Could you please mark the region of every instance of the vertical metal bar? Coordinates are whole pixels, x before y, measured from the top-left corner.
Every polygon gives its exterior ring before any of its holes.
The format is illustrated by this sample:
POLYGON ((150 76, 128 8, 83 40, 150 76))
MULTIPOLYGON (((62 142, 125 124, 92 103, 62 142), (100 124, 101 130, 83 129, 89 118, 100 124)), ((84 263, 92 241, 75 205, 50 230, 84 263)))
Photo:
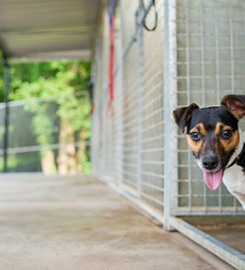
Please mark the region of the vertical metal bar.
POLYGON ((92 133, 90 140, 90 145, 91 161, 91 168, 93 174, 95 171, 95 157, 94 153, 95 145, 95 141, 94 134, 96 134, 95 131, 95 122, 94 113, 93 113, 90 118, 91 120, 91 135, 92 133))
POLYGON ((232 20, 232 7, 231 0, 229 2, 229 27, 230 43, 230 56, 231 72, 231 89, 233 95, 234 93, 234 66, 233 49, 233 30, 232 23, 233 25, 232 20))
MULTIPOLYGON (((214 23, 215 21, 215 42, 216 60, 216 103, 218 104, 220 101, 220 96, 219 75, 219 36, 218 25, 217 21, 218 21, 217 9, 217 5, 216 0, 214 2, 215 18, 214 23)), ((222 207, 222 196, 221 187, 220 185, 218 189, 219 206, 219 210, 221 213, 222 207)))
POLYGON ((90 156, 92 173, 95 172, 95 150, 96 146, 95 135, 96 133, 95 128, 96 122, 94 109, 95 99, 95 86, 96 80, 95 82, 96 74, 96 66, 97 64, 96 59, 92 66, 91 82, 90 97, 91 106, 93 106, 91 109, 91 114, 90 118, 91 124, 91 129, 90 148, 90 156))
POLYGON ((217 6, 216 0, 214 2, 215 8, 214 6, 215 12, 215 40, 216 58, 216 101, 219 102, 220 102, 220 86, 219 82, 220 78, 219 69, 219 36, 218 23, 217 6))
MULTIPOLYGON (((108 149, 109 147, 108 155, 109 169, 107 172, 107 173, 111 178, 114 182, 114 172, 113 174, 114 166, 114 140, 113 127, 114 117, 113 113, 115 100, 115 87, 114 90, 114 97, 111 106, 111 111, 110 116, 108 119, 108 126, 109 132, 108 139, 109 137, 108 149)), ((115 78, 115 75, 112 76, 115 78)), ((114 80, 116 79, 113 79, 114 83, 115 82, 114 80)))
POLYGON ((203 26, 203 4, 202 0, 200 0, 200 30, 201 48, 201 65, 202 83, 202 105, 204 108, 205 104, 205 81, 204 64, 204 42, 203 37, 204 33, 203 26))
MULTIPOLYGON (((138 195, 140 198, 141 188, 141 123, 141 105, 142 85, 142 80, 143 54, 143 44, 142 46, 143 40, 143 29, 142 24, 138 24, 137 39, 137 53, 138 51, 137 59, 137 129, 138 127, 137 134, 137 185, 137 189, 138 195)), ((141 8, 141 1, 139 1, 140 8, 139 9, 139 15, 140 13, 145 11, 141 8)))
POLYGON ((107 160, 106 151, 106 120, 107 122, 106 116, 107 118, 106 111, 106 106, 108 101, 107 98, 108 88, 107 91, 104 91, 103 87, 102 89, 102 93, 100 101, 102 103, 101 106, 101 110, 102 115, 101 119, 102 123, 102 152, 101 150, 102 156, 102 166, 101 170, 102 174, 102 177, 104 177, 106 173, 106 164, 107 160))
MULTIPOLYGON (((200 0, 200 29, 201 47, 201 65, 202 83, 202 107, 206 106, 205 105, 205 78, 204 61, 204 39, 203 34, 204 36, 203 23, 203 2, 204 1, 200 0)), ((203 182, 203 199, 204 211, 206 212, 207 206, 206 195, 207 197, 206 190, 206 185, 204 181, 203 182)))
POLYGON ((10 68, 6 63, 5 68, 6 66, 5 83, 5 125, 4 142, 4 167, 3 172, 7 172, 7 160, 8 156, 7 152, 8 146, 8 134, 9 116, 9 106, 8 104, 9 100, 8 96, 9 96, 10 76, 10 68))
POLYGON ((102 78, 102 58, 97 62, 97 66, 98 72, 96 80, 97 80, 96 97, 95 109, 97 122, 97 127, 98 133, 96 134, 98 149, 96 152, 97 166, 97 171, 101 176, 102 174, 102 168, 103 142, 103 117, 104 119, 102 104, 103 89, 102 86, 103 81, 102 78))
POLYGON ((123 174, 123 119, 122 115, 123 105, 123 67, 124 63, 123 58, 123 16, 122 11, 123 13, 122 6, 122 0, 120 0, 119 4, 120 20, 120 29, 119 54, 119 75, 118 96, 118 186, 121 190, 123 174))
POLYGON ((177 139, 177 129, 172 116, 172 111, 177 107, 177 94, 176 71, 176 5, 175 0, 165 0, 164 5, 164 72, 163 76, 164 76, 163 94, 164 98, 163 102, 164 106, 163 116, 164 122, 164 161, 164 223, 165 229, 170 230, 169 220, 170 218, 171 212, 176 206, 176 197, 175 197, 177 189, 177 150, 178 146, 177 139))
MULTIPOLYGON (((186 19, 185 17, 186 35, 186 70, 187 96, 187 107, 190 103, 190 66, 189 47, 190 49, 189 42, 189 21, 188 16, 189 18, 188 10, 189 12, 188 5, 188 0, 185 0, 185 13, 186 19)), ((191 209, 192 201, 191 192, 192 194, 191 183, 191 161, 190 163, 191 157, 191 152, 189 148, 188 149, 188 177, 189 183, 188 187, 189 203, 188 201, 189 207, 189 212, 191 209)))
POLYGON ((98 116, 99 116, 99 107, 98 98, 99 94, 98 87, 98 79, 99 71, 97 61, 96 64, 96 71, 97 69, 96 76, 96 81, 94 95, 94 105, 93 122, 94 126, 93 127, 93 135, 92 133, 93 141, 93 162, 92 172, 97 174, 99 170, 99 147, 100 143, 98 135, 96 135, 100 133, 100 124, 98 116))
MULTIPOLYGON (((234 94, 234 67, 233 50, 233 40, 232 17, 232 5, 231 0, 229 0, 229 28, 230 46, 230 56, 231 74, 231 93, 234 94)), ((237 210, 237 201, 235 197, 233 198, 234 204, 234 212, 238 211, 237 210)))

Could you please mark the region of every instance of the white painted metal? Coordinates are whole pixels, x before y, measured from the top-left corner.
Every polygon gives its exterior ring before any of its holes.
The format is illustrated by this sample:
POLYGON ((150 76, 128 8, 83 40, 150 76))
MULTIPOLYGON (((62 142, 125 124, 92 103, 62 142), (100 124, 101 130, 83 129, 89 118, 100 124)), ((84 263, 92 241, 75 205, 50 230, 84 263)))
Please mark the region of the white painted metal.
MULTIPOLYGON (((137 28, 139 28, 137 32, 137 193, 140 194, 141 192, 141 154, 141 142, 142 144, 141 137, 142 136, 141 132, 142 118, 141 120, 142 94, 142 77, 143 57, 143 30, 141 24, 137 25, 137 28)), ((139 16, 144 11, 141 5, 141 0, 139 0, 139 7, 138 9, 136 21, 137 21, 139 16)))
POLYGON ((207 234, 201 231, 182 220, 177 218, 170 218, 170 225, 189 238, 202 246, 233 266, 238 269, 243 270, 245 269, 245 255, 238 251, 228 246, 207 234))
POLYGON ((172 111, 176 108, 177 104, 176 69, 176 25, 175 21, 176 21, 175 1, 165 0, 164 14, 165 16, 164 20, 165 24, 164 41, 164 106, 164 161, 165 161, 164 166, 165 178, 164 185, 165 189, 164 198, 164 206, 165 226, 169 231, 170 227, 168 222, 171 214, 176 207, 177 204, 175 196, 177 190, 176 185, 177 174, 176 167, 177 155, 176 151, 177 141, 177 130, 176 125, 172 116, 172 111))
POLYGON ((122 165, 123 159, 123 147, 122 126, 122 110, 123 90, 123 58, 123 35, 122 14, 122 0, 120 0, 119 3, 119 12, 120 16, 119 18, 120 22, 119 31, 120 32, 119 39, 119 75, 118 96, 118 177, 118 187, 121 188, 122 184, 122 177, 123 169, 122 165))

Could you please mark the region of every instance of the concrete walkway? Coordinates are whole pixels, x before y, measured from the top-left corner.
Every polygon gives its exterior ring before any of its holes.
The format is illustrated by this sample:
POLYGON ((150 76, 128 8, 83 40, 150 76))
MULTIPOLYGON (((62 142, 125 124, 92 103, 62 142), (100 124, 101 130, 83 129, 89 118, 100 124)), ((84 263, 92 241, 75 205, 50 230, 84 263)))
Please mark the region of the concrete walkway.
POLYGON ((84 175, 60 177, 45 177, 33 174, 23 174, 21 175, 1 175, 0 186, 0 270, 87 270, 91 269, 100 270, 142 270, 146 269, 153 270, 162 269, 166 270, 193 269, 199 270, 226 269, 234 269, 178 233, 169 233, 160 228, 157 224, 141 213, 128 202, 104 184, 89 176, 84 175))

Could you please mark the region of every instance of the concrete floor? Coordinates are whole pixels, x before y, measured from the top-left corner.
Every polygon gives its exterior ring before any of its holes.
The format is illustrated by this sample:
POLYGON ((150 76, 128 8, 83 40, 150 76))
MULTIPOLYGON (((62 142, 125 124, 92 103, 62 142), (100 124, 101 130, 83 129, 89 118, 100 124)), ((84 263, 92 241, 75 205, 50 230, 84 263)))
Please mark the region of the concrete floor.
POLYGON ((24 175, 1 175, 0 186, 0 270, 76 270, 102 269, 111 270, 142 270, 146 269, 153 270, 161 269, 168 270, 191 269, 204 270, 221 269, 234 269, 177 232, 171 233, 166 232, 162 229, 146 215, 142 214, 127 201, 104 184, 89 176, 84 175, 60 177, 45 177, 33 174, 24 175))

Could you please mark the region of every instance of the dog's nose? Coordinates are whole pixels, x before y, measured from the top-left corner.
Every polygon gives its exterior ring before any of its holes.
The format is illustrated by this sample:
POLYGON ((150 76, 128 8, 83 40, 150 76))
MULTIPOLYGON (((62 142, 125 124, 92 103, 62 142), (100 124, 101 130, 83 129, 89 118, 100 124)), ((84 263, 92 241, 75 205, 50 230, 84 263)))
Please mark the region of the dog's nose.
POLYGON ((204 157, 203 160, 203 164, 204 168, 208 170, 212 170, 216 168, 218 165, 218 158, 215 156, 207 156, 209 157, 204 157))

